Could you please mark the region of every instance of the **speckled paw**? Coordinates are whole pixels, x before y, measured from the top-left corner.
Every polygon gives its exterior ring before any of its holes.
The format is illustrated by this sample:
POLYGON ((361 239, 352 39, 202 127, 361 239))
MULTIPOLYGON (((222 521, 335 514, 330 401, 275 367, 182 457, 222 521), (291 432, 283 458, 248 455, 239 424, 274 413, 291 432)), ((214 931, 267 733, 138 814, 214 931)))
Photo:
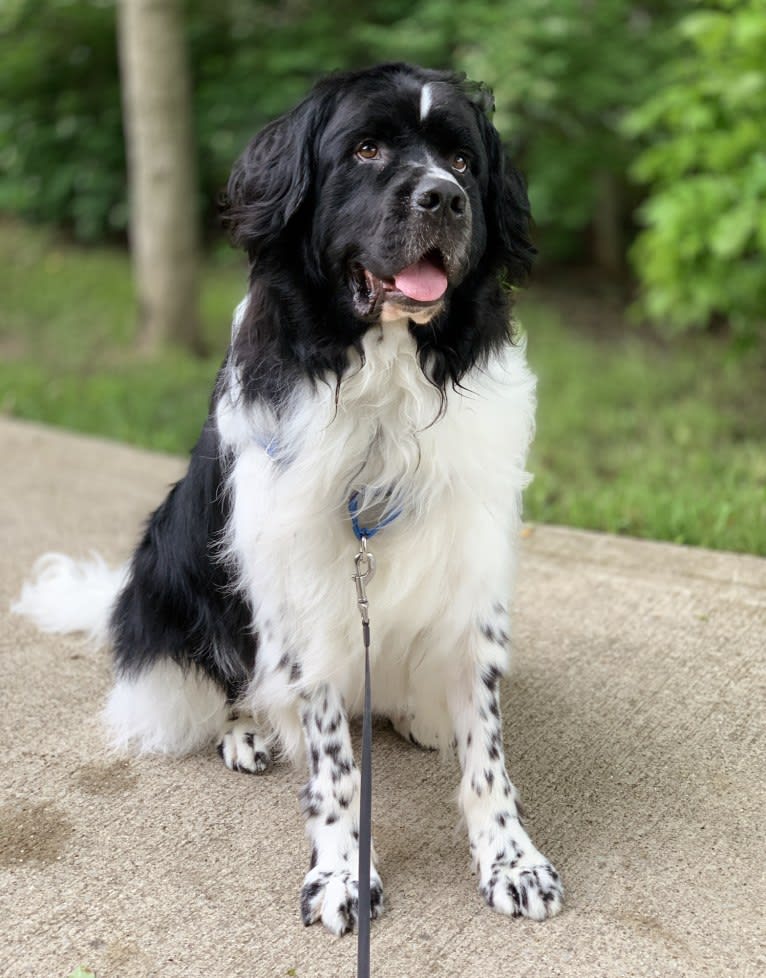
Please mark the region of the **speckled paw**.
MULTIPOLYGON (((338 936, 353 931, 356 926, 358 917, 358 882, 347 869, 331 870, 316 866, 306 876, 301 893, 301 912, 304 925, 308 926, 320 920, 329 931, 338 936)), ((382 884, 376 871, 372 868, 370 884, 371 919, 377 918, 382 911, 382 884)))
POLYGON ((558 913, 563 904, 563 888, 559 875, 549 863, 545 862, 533 865, 494 864, 490 877, 480 884, 480 891, 490 907, 498 912, 507 914, 514 917, 525 916, 535 920, 543 920, 558 913))

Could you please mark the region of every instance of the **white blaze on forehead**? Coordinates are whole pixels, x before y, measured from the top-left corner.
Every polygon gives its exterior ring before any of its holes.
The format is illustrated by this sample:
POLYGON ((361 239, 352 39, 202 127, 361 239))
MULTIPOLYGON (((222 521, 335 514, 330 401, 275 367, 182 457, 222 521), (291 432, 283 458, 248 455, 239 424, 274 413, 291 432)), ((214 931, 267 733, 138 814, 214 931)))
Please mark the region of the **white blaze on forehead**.
POLYGON ((428 114, 432 105, 432 91, 430 83, 424 85, 421 91, 420 102, 420 120, 423 121, 428 114))

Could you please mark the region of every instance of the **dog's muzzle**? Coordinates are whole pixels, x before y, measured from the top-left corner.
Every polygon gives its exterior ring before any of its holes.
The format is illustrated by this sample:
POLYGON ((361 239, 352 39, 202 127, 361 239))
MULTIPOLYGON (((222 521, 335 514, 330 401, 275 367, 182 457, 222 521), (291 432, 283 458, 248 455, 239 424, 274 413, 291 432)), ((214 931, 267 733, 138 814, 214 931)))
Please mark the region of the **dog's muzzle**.
POLYGON ((468 196, 456 180, 430 172, 422 175, 405 196, 407 213, 402 230, 392 236, 401 242, 390 251, 388 228, 382 232, 383 254, 375 258, 374 253, 351 264, 349 278, 356 312, 363 318, 373 318, 379 314, 384 304, 405 314, 416 314, 418 322, 427 322, 441 308, 450 288, 460 283, 465 275, 470 247, 472 216, 468 196))

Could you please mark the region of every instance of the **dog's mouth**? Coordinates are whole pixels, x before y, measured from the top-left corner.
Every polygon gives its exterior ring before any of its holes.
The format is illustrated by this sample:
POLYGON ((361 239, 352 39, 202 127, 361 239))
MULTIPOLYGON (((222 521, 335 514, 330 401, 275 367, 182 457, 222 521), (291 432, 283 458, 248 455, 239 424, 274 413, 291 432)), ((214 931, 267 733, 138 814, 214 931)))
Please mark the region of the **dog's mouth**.
POLYGON ((355 309, 360 316, 367 317, 378 311, 383 302, 390 302, 407 311, 425 310, 440 304, 449 286, 449 282, 442 253, 437 249, 431 249, 414 262, 389 277, 377 276, 369 269, 358 263, 351 265, 350 280, 355 309))

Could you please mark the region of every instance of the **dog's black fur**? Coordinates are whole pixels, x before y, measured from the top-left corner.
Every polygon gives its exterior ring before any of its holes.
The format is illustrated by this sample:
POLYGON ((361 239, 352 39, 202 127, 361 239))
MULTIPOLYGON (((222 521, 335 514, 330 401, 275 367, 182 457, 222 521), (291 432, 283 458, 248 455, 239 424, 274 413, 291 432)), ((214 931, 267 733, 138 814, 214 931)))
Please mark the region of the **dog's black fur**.
POLYGON ((252 673, 258 640, 252 629, 252 612, 238 588, 233 587, 229 567, 216 556, 229 514, 228 496, 224 489, 225 462, 219 456, 218 439, 214 424, 209 419, 194 449, 186 475, 172 489, 158 509, 150 517, 143 537, 133 556, 128 584, 121 592, 112 614, 111 627, 115 664, 119 674, 136 675, 167 655, 184 668, 194 665, 210 676, 226 693, 227 699, 234 701, 252 673))

